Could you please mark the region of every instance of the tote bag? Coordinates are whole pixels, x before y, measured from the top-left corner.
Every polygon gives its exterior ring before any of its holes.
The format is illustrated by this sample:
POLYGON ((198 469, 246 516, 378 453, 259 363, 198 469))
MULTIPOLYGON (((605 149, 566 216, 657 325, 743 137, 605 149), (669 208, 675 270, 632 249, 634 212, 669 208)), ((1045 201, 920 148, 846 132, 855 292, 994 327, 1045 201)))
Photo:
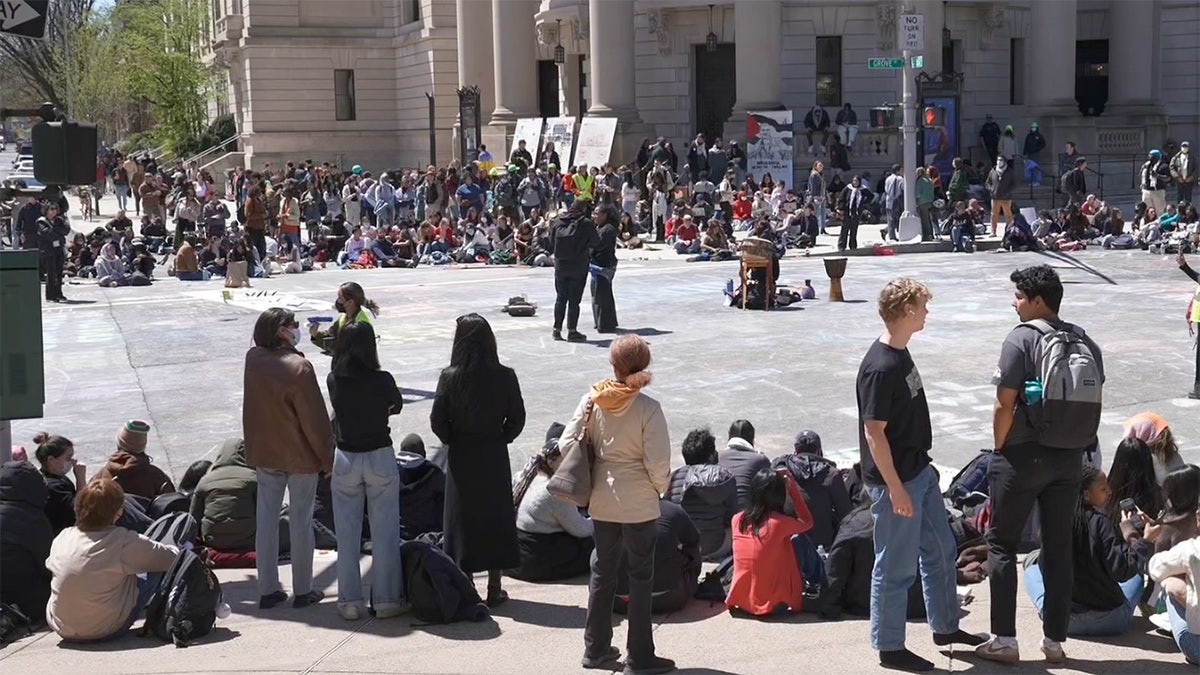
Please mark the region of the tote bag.
POLYGON ((587 437, 586 433, 595 402, 589 399, 586 407, 582 422, 574 443, 567 450, 558 469, 548 482, 547 489, 555 497, 569 502, 580 508, 585 508, 589 505, 592 488, 592 468, 595 457, 595 451, 587 437))

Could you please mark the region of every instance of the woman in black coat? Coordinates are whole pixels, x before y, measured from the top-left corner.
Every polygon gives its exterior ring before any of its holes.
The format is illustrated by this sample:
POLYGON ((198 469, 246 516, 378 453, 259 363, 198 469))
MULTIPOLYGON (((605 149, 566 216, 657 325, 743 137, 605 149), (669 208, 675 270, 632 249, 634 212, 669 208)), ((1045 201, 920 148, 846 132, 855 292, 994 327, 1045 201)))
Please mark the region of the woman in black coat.
POLYGON ((590 260, 592 306, 595 328, 600 333, 616 333, 618 323, 612 285, 617 265, 616 248, 618 237, 616 208, 610 205, 604 205, 597 208, 594 214, 600 244, 592 250, 590 260))
POLYGON ((499 363, 495 336, 488 322, 478 314, 472 313, 458 318, 450 366, 441 372, 430 418, 432 430, 448 448, 444 522, 444 549, 466 574, 488 571, 487 605, 494 606, 508 599, 501 587, 502 570, 519 567, 520 559, 512 498, 511 470, 507 446, 519 436, 525 423, 525 408, 515 372, 499 363))
POLYGON ((54 535, 49 521, 44 511, 48 490, 37 470, 27 462, 12 461, 0 466, 0 602, 14 605, 37 625, 42 624, 50 594, 51 576, 45 566, 54 535))

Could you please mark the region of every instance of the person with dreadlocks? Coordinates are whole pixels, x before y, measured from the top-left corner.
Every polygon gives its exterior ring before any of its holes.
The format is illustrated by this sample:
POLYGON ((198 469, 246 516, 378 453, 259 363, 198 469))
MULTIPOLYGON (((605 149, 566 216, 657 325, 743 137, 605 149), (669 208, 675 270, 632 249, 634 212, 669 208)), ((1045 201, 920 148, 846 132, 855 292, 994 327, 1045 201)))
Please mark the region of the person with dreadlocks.
POLYGON ((565 426, 556 422, 549 426, 543 448, 531 457, 514 480, 513 502, 516 513, 517 538, 520 551, 520 566, 508 571, 509 576, 529 582, 544 582, 564 580, 586 574, 590 568, 590 559, 594 546, 592 521, 571 503, 555 497, 548 491, 547 484, 561 463, 562 455, 558 443, 565 426))
MULTIPOLYGON (((1143 572, 1154 547, 1144 538, 1142 528, 1151 520, 1137 509, 1122 512, 1120 523, 1115 523, 1107 511, 1111 490, 1104 472, 1088 464, 1084 464, 1074 519, 1072 538, 1073 573, 1072 604, 1067 631, 1069 636, 1118 636, 1131 628, 1133 615, 1144 588, 1143 572)), ((1026 587, 1040 613, 1044 604, 1045 584, 1040 564, 1036 562, 1028 563, 1025 572, 1026 587)))

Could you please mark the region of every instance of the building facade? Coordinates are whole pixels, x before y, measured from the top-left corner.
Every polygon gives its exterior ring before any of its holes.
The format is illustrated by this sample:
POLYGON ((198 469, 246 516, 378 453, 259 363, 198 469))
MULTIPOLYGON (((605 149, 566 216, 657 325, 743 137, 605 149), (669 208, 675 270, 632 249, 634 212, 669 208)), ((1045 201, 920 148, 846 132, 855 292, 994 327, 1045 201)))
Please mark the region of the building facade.
POLYGON ((506 156, 517 118, 615 116, 619 127, 612 160, 629 160, 642 138, 662 136, 684 146, 697 132, 741 139, 747 111, 791 109, 797 124, 816 102, 832 109, 852 102, 870 152, 861 162, 883 165, 899 160, 900 144, 895 130, 868 128, 867 109, 901 100, 899 72, 867 68, 870 57, 898 56, 897 17, 906 10, 924 15, 924 73, 958 73, 953 115, 960 154, 970 155, 985 115, 1014 126, 1019 140, 1036 121, 1055 149, 1072 139, 1084 154, 1139 154, 1150 148, 1200 136, 1200 4, 1193 0, 942 0, 806 2, 751 0, 721 3, 687 0, 214 0, 210 60, 229 69, 228 108, 239 124, 247 164, 309 158, 375 167, 416 166, 430 162, 431 128, 439 164, 458 154, 458 88, 478 86, 484 142, 495 157, 506 156))

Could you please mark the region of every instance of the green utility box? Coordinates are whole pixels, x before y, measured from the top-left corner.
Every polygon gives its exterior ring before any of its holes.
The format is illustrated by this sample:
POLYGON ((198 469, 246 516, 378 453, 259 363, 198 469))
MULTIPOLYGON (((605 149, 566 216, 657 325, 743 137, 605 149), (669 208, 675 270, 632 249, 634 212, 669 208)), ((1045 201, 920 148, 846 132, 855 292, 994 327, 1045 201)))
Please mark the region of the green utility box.
POLYGON ((39 276, 39 252, 35 250, 18 250, 14 251, 0 251, 0 420, 42 418, 45 400, 41 292, 39 276))

